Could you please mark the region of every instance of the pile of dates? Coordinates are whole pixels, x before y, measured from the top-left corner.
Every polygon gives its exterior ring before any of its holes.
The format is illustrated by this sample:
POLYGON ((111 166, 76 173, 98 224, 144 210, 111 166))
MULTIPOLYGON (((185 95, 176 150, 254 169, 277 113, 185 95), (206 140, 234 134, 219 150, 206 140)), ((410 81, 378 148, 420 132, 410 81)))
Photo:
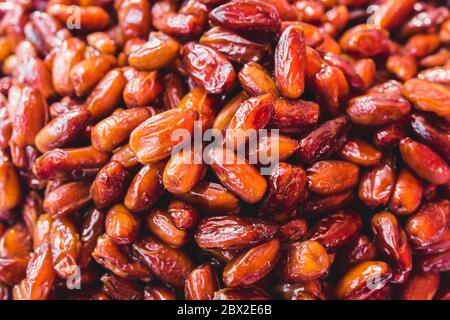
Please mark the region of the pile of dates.
POLYGON ((385 0, 47 0, 2 0, 0 10, 0 299, 95 299, 198 300, 269 299, 308 300, 331 299, 450 299, 450 12, 447 1, 385 0), (279 160, 267 175, 261 174, 260 163, 252 163, 223 144, 208 150, 209 163, 190 161, 195 151, 172 152, 182 141, 171 139, 178 128, 192 134, 198 121, 204 131, 212 128, 224 133, 225 141, 248 143, 242 130, 277 129, 281 134, 264 136, 250 152, 279 149, 279 160))

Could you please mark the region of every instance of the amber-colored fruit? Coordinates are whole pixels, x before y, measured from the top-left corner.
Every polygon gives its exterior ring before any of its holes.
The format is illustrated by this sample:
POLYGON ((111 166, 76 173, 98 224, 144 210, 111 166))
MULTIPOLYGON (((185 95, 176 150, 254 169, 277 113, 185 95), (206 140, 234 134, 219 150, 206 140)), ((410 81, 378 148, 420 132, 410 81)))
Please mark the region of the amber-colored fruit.
POLYGON ((203 177, 206 168, 200 154, 193 149, 189 150, 182 150, 172 155, 170 159, 167 163, 163 175, 163 182, 165 189, 174 194, 179 194, 186 193, 192 190, 195 186, 203 177))
POLYGON ((214 119, 213 128, 221 131, 225 129, 228 125, 236 112, 243 102, 250 97, 243 91, 237 95, 230 100, 220 111, 217 115, 215 121, 214 119))
POLYGON ((307 170, 308 182, 308 189, 316 193, 323 194, 332 194, 344 191, 356 185, 358 181, 359 173, 359 168, 355 165, 349 162, 328 160, 329 161, 319 161, 307 170))
POLYGON ((46 212, 50 214, 54 218, 70 215, 83 208, 91 201, 90 184, 85 182, 71 182, 56 188, 48 193, 44 200, 43 206, 46 212))
POLYGON ((49 295, 56 276, 53 266, 51 248, 49 243, 45 242, 35 250, 28 264, 23 284, 24 295, 23 299, 30 300, 46 300, 49 295))
POLYGON ((93 118, 97 119, 105 116, 111 113, 116 107, 122 96, 123 91, 127 82, 122 71, 119 69, 113 69, 105 75, 105 76, 97 85, 90 94, 87 99, 85 104, 87 109, 91 114, 93 118))
POLYGON ((112 274, 105 274, 100 279, 103 284, 102 291, 109 297, 113 300, 142 300, 142 285, 135 281, 129 279, 118 277, 112 274))
POLYGON ((155 70, 163 68, 179 55, 180 47, 179 43, 171 37, 160 32, 151 32, 148 38, 148 41, 138 48, 132 51, 128 57, 128 64, 138 70, 155 70))
POLYGON ((149 209, 158 201, 164 190, 162 182, 163 168, 163 164, 160 163, 143 166, 140 171, 134 177, 129 187, 124 199, 124 203, 126 207, 135 212, 141 212, 149 209))
POLYGON ((171 219, 174 224, 178 229, 183 230, 191 229, 197 225, 199 220, 199 215, 197 209, 190 205, 181 201, 175 200, 169 204, 168 211, 169 216, 170 215, 171 219))
POLYGON ((350 243, 358 237, 362 227, 362 220, 358 213, 351 211, 339 211, 328 216, 322 219, 310 230, 306 236, 306 239, 315 240, 325 247, 326 251, 332 252, 350 243))
POLYGON ((27 266, 30 259, 27 255, 22 257, 0 257, 0 279, 5 286, 13 286, 20 282, 24 277, 25 279, 27 266))
POLYGON ((11 227, 6 230, 0 239, 0 257, 16 257, 27 256, 31 249, 31 239, 30 234, 26 226, 21 223, 17 223, 11 227))
POLYGON ((396 183, 389 204, 389 209, 395 213, 401 215, 407 215, 411 214, 417 210, 422 200, 423 190, 423 184, 410 170, 406 169, 402 169, 398 175, 396 183))
POLYGON ((154 235, 172 247, 178 248, 184 246, 188 242, 190 238, 189 234, 185 231, 178 229, 172 221, 170 216, 166 211, 155 209, 151 211, 146 219, 146 225, 147 229, 151 231, 153 235, 154 235))
POLYGON ((422 247, 434 244, 442 238, 446 232, 450 222, 450 202, 447 200, 439 200, 441 201, 431 202, 422 206, 417 212, 409 218, 405 226, 405 229, 409 239, 415 246, 422 247))
POLYGON ((90 114, 85 108, 80 108, 68 112, 60 116, 55 118, 40 130, 35 137, 35 143, 38 150, 44 153, 55 148, 64 147, 74 142, 81 137, 83 132, 86 128, 90 120, 90 114))
POLYGON ((134 154, 129 147, 128 143, 122 147, 118 148, 111 158, 111 161, 116 161, 120 163, 126 168, 128 169, 136 167, 139 163, 134 154))
POLYGON ((105 223, 105 228, 106 232, 111 239, 118 244, 129 244, 133 243, 136 238, 139 228, 140 224, 140 220, 135 216, 124 206, 119 203, 111 208, 108 212, 106 216, 105 223))
POLYGON ((78 265, 77 265, 81 249, 81 245, 78 232, 74 223, 69 218, 63 217, 55 220, 52 224, 50 232, 50 241, 52 253, 53 264, 56 274, 61 278, 66 279, 77 275, 78 271, 78 265))
POLYGON ((237 148, 239 147, 251 138, 252 134, 256 131, 265 127, 268 123, 271 117, 274 107, 274 97, 270 94, 265 94, 257 97, 250 98, 242 103, 231 118, 226 129, 226 139, 227 147, 232 148, 237 148))
POLYGON ((216 291, 214 295, 214 300, 270 300, 270 295, 259 287, 250 287, 248 288, 244 288, 240 289, 236 288, 227 288, 216 291))
POLYGON ((390 0, 382 4, 378 11, 372 15, 371 19, 375 26, 380 28, 391 29, 400 24, 403 20, 413 8, 415 1, 409 0, 402 0, 398 1, 390 0))
POLYGON ((445 121, 441 121, 441 119, 437 119, 428 115, 417 114, 413 114, 410 118, 409 126, 416 137, 441 155, 446 161, 450 161, 450 137, 447 132, 446 127, 445 121))
POLYGON ((409 138, 405 138, 400 143, 399 148, 403 159, 410 168, 418 175, 429 182, 439 185, 444 184, 450 179, 450 170, 446 162, 437 154, 433 150, 427 146, 409 138))
POLYGON ((147 286, 144 290, 144 300, 176 300, 176 298, 173 292, 166 288, 162 287, 147 286))
POLYGON ((63 4, 58 4, 54 4, 49 6, 47 10, 48 13, 56 18, 62 22, 60 23, 65 23, 73 18, 74 11, 78 12, 79 16, 78 20, 79 26, 82 30, 89 31, 99 30, 103 29, 110 23, 110 19, 108 14, 102 7, 98 6, 75 6, 75 8, 71 6, 63 4))
POLYGON ((33 249, 35 250, 44 243, 49 243, 51 226, 53 222, 53 218, 48 214, 46 213, 41 215, 40 215, 36 223, 36 227, 33 234, 33 249))
POLYGON ((154 102, 159 95, 163 91, 163 86, 160 74, 156 71, 149 72, 141 71, 132 76, 129 80, 124 89, 123 98, 128 108, 131 108, 147 106, 154 102))
POLYGON ((212 27, 209 31, 205 32, 200 39, 200 43, 213 48, 225 56, 229 61, 243 64, 261 61, 264 57, 270 53, 271 49, 269 45, 256 42, 254 42, 238 34, 221 27, 212 27))
POLYGON ((394 189, 395 179, 395 163, 394 159, 386 158, 378 165, 363 175, 359 183, 358 192, 359 199, 367 206, 372 207, 383 206, 387 204, 394 189))
POLYGON ((357 139, 349 139, 346 143, 342 148, 339 153, 342 158, 355 164, 361 166, 372 166, 377 164, 381 159, 382 153, 375 148, 371 145, 363 140, 357 139))
POLYGON ((74 65, 70 72, 71 81, 73 85, 74 91, 77 96, 85 96, 92 90, 111 68, 111 63, 109 59, 105 56, 98 56, 100 57, 95 57, 84 60, 74 65))
POLYGON ((120 163, 116 161, 111 161, 100 170, 97 175, 92 184, 91 189, 92 200, 93 200, 97 208, 107 208, 120 201, 124 195, 130 178, 129 174, 124 166, 120 163))
POLYGON ((210 94, 201 87, 195 87, 187 94, 183 97, 177 107, 183 109, 189 109, 198 112, 199 116, 199 120, 201 123, 201 127, 202 131, 209 129, 212 126, 216 112, 216 100, 213 95, 210 94))
POLYGON ((202 87, 208 92, 214 94, 224 93, 231 90, 235 84, 236 80, 236 74, 232 65, 222 54, 209 47, 191 42, 184 46, 183 51, 183 63, 188 73, 197 84, 202 87))
POLYGON ((385 211, 373 215, 371 222, 372 231, 378 247, 381 252, 390 263, 392 268, 392 277, 390 281, 394 283, 404 283, 412 269, 412 251, 405 233, 399 225, 395 216, 389 212, 385 211))
POLYGON ((402 300, 432 300, 438 289, 439 288, 440 278, 438 273, 417 273, 411 275, 406 283, 402 287, 400 296, 402 300))
POLYGON ((345 271, 359 263, 372 260, 376 258, 378 254, 377 245, 376 247, 375 242, 365 235, 361 235, 352 243, 342 248, 337 254, 335 262, 335 266, 341 270, 345 271))
POLYGON ((238 213, 241 210, 238 198, 232 193, 226 190, 221 184, 206 182, 201 182, 189 192, 178 196, 181 199, 197 207, 204 212, 211 215, 225 215, 238 213))
POLYGON ((450 270, 450 265, 449 261, 450 255, 450 250, 441 253, 428 255, 419 256, 417 260, 417 268, 421 271, 426 273, 433 272, 445 272, 450 270))
POLYGON ((341 279, 336 288, 335 294, 337 298, 348 300, 364 300, 376 291, 381 289, 389 281, 392 276, 390 267, 386 263, 379 261, 367 261, 359 264, 354 267, 341 279))
POLYGON ((305 85, 305 68, 306 54, 305 39, 302 28, 294 25, 284 30, 279 40, 275 53, 275 65, 274 70, 276 83, 282 95, 287 98, 296 99, 302 95, 305 85))
POLYGON ((307 232, 308 228, 306 220, 302 218, 293 218, 293 219, 281 225, 280 226, 278 233, 278 237, 282 242, 287 241, 296 241, 302 239, 303 237, 307 232))
MULTIPOLYGON (((450 85, 450 65, 446 66, 440 66, 426 69, 420 72, 417 76, 419 79, 424 80, 435 83, 439 83, 448 86, 450 85)), ((449 53, 450 54, 450 50, 449 53)))
POLYGON ((346 205, 350 203, 354 198, 354 191, 350 189, 343 192, 330 195, 311 194, 306 200, 302 202, 298 208, 298 214, 308 217, 321 217, 331 212, 337 211, 342 208, 346 205))
POLYGON ((18 205, 21 199, 21 189, 18 175, 12 163, 4 159, 0 159, 0 212, 4 212, 8 211, 12 209, 18 205))
POLYGON ((239 0, 231 3, 227 3, 220 6, 211 11, 209 15, 210 21, 214 24, 239 32, 246 32, 250 31, 257 32, 274 33, 277 29, 280 22, 280 18, 277 9, 273 6, 260 1, 243 1, 239 0))
POLYGON ((140 124, 152 115, 151 111, 146 108, 134 108, 130 109, 115 112, 110 116, 97 123, 92 129, 91 138, 93 146, 98 150, 106 152, 110 152, 122 145, 127 141, 131 132, 140 124))
POLYGON ((168 157, 174 147, 183 142, 184 136, 180 136, 175 130, 182 129, 191 134, 193 133, 194 127, 194 123, 198 118, 198 113, 194 110, 177 108, 161 113, 150 118, 145 121, 132 131, 130 138, 130 148, 135 154, 139 162, 146 164, 153 163, 168 157))
POLYGON ((355 299, 378 300, 450 300, 450 64, 450 11, 445 1, 375 0, 0 0, 0 300, 263 300, 274 299, 299 300, 355 299))
POLYGON ((224 283, 228 287, 247 287, 256 283, 267 275, 275 265, 279 257, 280 243, 276 238, 268 242, 261 244, 250 249, 236 257, 226 265, 222 275, 224 283))
POLYGON ((274 105, 274 109, 271 120, 269 124, 272 127, 279 130, 284 133, 300 133, 308 130, 318 122, 320 114, 320 108, 318 104, 313 102, 301 100, 297 100, 277 99, 274 105))
POLYGON ((299 166, 295 166, 282 162, 273 167, 269 180, 269 192, 262 205, 261 211, 263 214, 274 215, 281 213, 285 213, 294 210, 302 199, 303 198, 306 185, 306 172, 299 166))
POLYGON ((270 239, 274 236, 278 228, 275 224, 263 220, 250 218, 243 218, 235 216, 220 216, 216 217, 205 218, 199 225, 195 234, 195 240, 200 247, 208 250, 213 249, 227 250, 242 249, 270 239))
POLYGON ((361 58, 368 58, 386 54, 390 52, 389 44, 389 40, 385 31, 385 30, 375 28, 366 24, 362 24, 353 27, 344 33, 339 40, 339 44, 343 51, 361 58))
POLYGON ((255 167, 249 164, 243 159, 236 155, 233 151, 219 147, 211 149, 209 153, 210 165, 213 171, 222 184, 244 201, 251 203, 255 203, 262 199, 267 189, 267 181, 260 174, 255 167))
POLYGON ((70 76, 70 72, 75 65, 83 60, 83 57, 86 46, 85 43, 76 38, 69 38, 63 42, 59 50, 57 50, 52 64, 52 73, 53 85, 57 93, 63 96, 68 95, 72 95, 73 91, 73 85, 72 80, 70 76))
POLYGON ((386 69, 395 75, 399 79, 403 81, 409 80, 415 76, 417 72, 418 66, 416 59, 413 55, 409 54, 395 54, 388 57, 386 64, 386 69))
POLYGON ((241 69, 238 74, 238 78, 241 85, 247 93, 251 96, 256 96, 263 95, 268 93, 277 98, 279 94, 278 90, 274 81, 268 72, 259 64, 255 62, 250 62, 241 69))
POLYGON ((142 263, 132 258, 126 248, 117 244, 105 234, 98 237, 94 251, 92 252, 92 256, 98 264, 109 270, 120 277, 125 278, 133 278, 140 279, 144 281, 150 281, 152 277, 149 269, 142 263))
POLYGON ((180 289, 184 287, 185 280, 193 268, 190 258, 181 251, 177 249, 172 248, 165 244, 149 236, 143 239, 138 241, 133 244, 133 250, 158 278, 167 283, 180 289))
POLYGON ((95 248, 97 242, 97 238, 104 233, 104 213, 96 209, 90 209, 86 214, 83 220, 80 232, 81 249, 79 262, 79 266, 83 268, 87 267, 91 261, 92 257, 92 253, 95 248))
POLYGON ((417 109, 429 112, 433 112, 439 116, 448 118, 450 115, 450 89, 438 83, 434 83, 424 80, 413 78, 404 83, 402 93, 406 98, 412 102, 417 109))
POLYGON ((90 146, 89 147, 65 149, 55 149, 48 151, 36 160, 34 164, 33 171, 39 178, 49 180, 62 180, 79 179, 95 175, 100 168, 108 162, 109 155, 107 153, 101 152, 90 146))
POLYGON ((185 288, 184 287, 185 295, 186 300, 212 300, 215 292, 219 289, 219 285, 217 276, 216 272, 212 266, 208 264, 204 264, 199 266, 193 270, 189 274, 186 279, 185 288))
POLYGON ((411 37, 410 37, 408 41, 405 45, 405 51, 417 58, 421 58, 428 55, 432 53, 439 47, 440 43, 439 36, 435 34, 429 34, 431 35, 423 34, 417 34, 411 37))
POLYGON ((319 160, 326 159, 341 148, 345 144, 350 127, 349 121, 344 117, 338 117, 338 118, 331 120, 325 122, 300 140, 300 147, 297 153, 298 156, 301 161, 307 163, 313 163, 319 160))
POLYGON ((268 160, 272 159, 277 158, 281 161, 284 161, 291 157, 298 149, 299 147, 298 141, 283 135, 278 135, 274 135, 264 136, 260 137, 258 145, 250 148, 248 154, 248 158, 252 163, 267 164, 268 160))
POLYGON ((24 147, 27 145, 34 145, 34 141, 36 136, 40 130, 45 124, 48 118, 48 108, 45 99, 39 91, 28 86, 22 85, 14 85, 9 91, 7 106, 12 125, 12 130, 11 141, 15 143, 18 147, 24 147))
POLYGON ((319 278, 327 272, 330 265, 329 259, 326 250, 319 242, 312 240, 306 240, 308 241, 292 243, 289 247, 287 253, 286 261, 284 261, 283 272, 282 270, 283 276, 287 280, 293 282, 311 281, 319 278))
POLYGON ((352 122, 361 125, 387 125, 396 122, 402 118, 409 114, 411 107, 408 101, 401 97, 377 95, 372 94, 354 98, 348 102, 346 112, 352 122))

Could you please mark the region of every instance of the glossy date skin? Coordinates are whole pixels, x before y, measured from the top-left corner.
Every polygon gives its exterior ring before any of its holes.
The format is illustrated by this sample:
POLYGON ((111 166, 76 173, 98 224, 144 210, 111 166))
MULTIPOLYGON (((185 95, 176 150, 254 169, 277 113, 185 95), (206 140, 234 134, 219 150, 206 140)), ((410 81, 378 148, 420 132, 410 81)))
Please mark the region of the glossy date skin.
POLYGON ((444 1, 386 0, 185 0, 9 0, 0 3, 0 300, 398 300, 449 300, 450 242, 450 50, 450 12, 444 1))

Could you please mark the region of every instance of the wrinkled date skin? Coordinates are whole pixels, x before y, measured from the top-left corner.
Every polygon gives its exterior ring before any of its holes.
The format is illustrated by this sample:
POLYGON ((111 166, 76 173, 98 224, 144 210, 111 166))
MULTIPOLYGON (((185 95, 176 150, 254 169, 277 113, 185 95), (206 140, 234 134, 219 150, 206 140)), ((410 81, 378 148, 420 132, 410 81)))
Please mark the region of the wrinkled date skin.
POLYGON ((232 89, 236 81, 236 74, 233 67, 229 61, 221 54, 213 49, 203 45, 197 44, 191 42, 184 46, 183 51, 183 62, 186 69, 189 74, 199 86, 201 86, 208 92, 214 94, 218 94, 226 92, 232 89))
POLYGON ((206 249, 216 249, 227 250, 242 249, 272 238, 278 230, 277 226, 260 219, 244 218, 233 216, 221 216, 217 217, 213 217, 202 220, 195 235, 195 240, 200 247, 206 249))
POLYGON ((341 211, 330 215, 320 220, 308 233, 305 238, 310 240, 314 240, 320 243, 327 251, 332 252, 347 244, 348 244, 358 237, 362 227, 362 220, 358 213, 351 211, 341 211))
POLYGON ((395 216, 389 212, 385 211, 376 214, 372 217, 371 224, 373 234, 378 247, 383 255, 391 262, 393 275, 390 281, 393 283, 404 283, 412 269, 412 251, 405 232, 398 224, 398 222, 395 216))
POLYGON ((286 260, 284 264, 282 273, 286 280, 293 282, 311 281, 319 278, 327 272, 330 264, 326 250, 319 242, 312 240, 306 240, 308 241, 294 243, 289 247, 286 260))
POLYGON ((335 119, 327 121, 300 140, 300 147, 297 153, 298 156, 301 161, 310 164, 319 160, 326 159, 343 146, 347 139, 347 136, 350 129, 350 124, 347 118, 343 117, 339 117, 335 119))
POLYGON ((215 292, 219 290, 219 285, 217 275, 215 270, 212 266, 208 264, 204 264, 199 266, 190 272, 187 277, 184 290, 185 292, 185 296, 187 300, 213 300, 215 292))
POLYGON ((305 81, 305 62, 306 52, 305 41, 303 31, 300 27, 294 26, 290 26, 282 33, 275 51, 275 77, 277 85, 280 90, 282 95, 287 98, 296 99, 300 97, 304 91, 305 81))
POLYGON ((193 268, 190 258, 181 251, 171 248, 166 244, 151 237, 146 238, 138 241, 133 244, 133 250, 140 258, 151 270, 156 276, 165 282, 178 288, 183 288, 184 284, 184 281, 193 268))
POLYGON ((256 168, 242 160, 230 150, 227 150, 223 148, 215 148, 210 151, 209 156, 211 160, 211 167, 218 178, 227 188, 233 192, 244 201, 252 204, 261 200, 265 193, 267 188, 267 183, 263 176, 260 175, 256 168))
POLYGON ((410 240, 415 246, 424 247, 435 243, 441 239, 444 235, 450 222, 450 202, 447 200, 442 200, 435 202, 431 202, 423 206, 413 215, 409 218, 406 224, 405 229, 410 240))
POLYGON ((263 203, 262 209, 261 209, 264 214, 270 214, 274 215, 278 213, 288 212, 289 211, 295 209, 302 199, 306 184, 306 172, 299 166, 295 166, 282 162, 273 168, 269 183, 269 193, 263 203))
POLYGON ((253 32, 274 33, 277 29, 281 21, 278 12, 275 7, 272 6, 259 1, 243 1, 235 1, 221 5, 210 12, 209 17, 212 23, 239 32, 253 32))
MULTIPOLYGON (((450 11, 445 0, 437 0, 0 0, 0 300, 450 300, 450 11)), ((249 313, 238 306, 234 313, 249 313)))

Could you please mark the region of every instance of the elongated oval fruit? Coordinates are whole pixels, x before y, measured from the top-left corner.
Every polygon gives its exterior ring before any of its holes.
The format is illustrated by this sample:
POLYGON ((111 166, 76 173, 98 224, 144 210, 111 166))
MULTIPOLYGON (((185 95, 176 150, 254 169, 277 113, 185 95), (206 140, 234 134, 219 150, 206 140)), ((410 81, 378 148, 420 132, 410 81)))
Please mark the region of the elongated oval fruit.
POLYGON ((276 238, 266 243, 254 247, 243 253, 235 258, 227 264, 223 272, 223 278, 224 282, 227 287, 247 287, 256 283, 267 275, 274 267, 279 257, 280 243, 276 238))
POLYGON ((267 181, 259 173, 256 168, 246 162, 246 160, 241 158, 232 151, 224 148, 218 147, 210 150, 209 155, 211 168, 221 182, 223 184, 231 191, 243 200, 249 203, 255 203, 262 199, 267 189, 267 181))
POLYGON ((136 128, 131 133, 129 146, 136 156, 139 162, 145 164, 153 163, 163 159, 169 156, 173 148, 186 139, 190 139, 194 129, 194 124, 198 117, 198 112, 188 109, 173 109, 159 114, 148 119, 142 123, 136 128))
POLYGON ((409 138, 405 138, 400 143, 399 148, 403 159, 411 168, 418 175, 431 183, 439 185, 444 184, 450 179, 450 169, 447 163, 437 154, 433 150, 427 146, 409 138))
POLYGON ((186 70, 197 84, 202 87, 208 92, 212 94, 217 94, 224 93, 231 90, 235 84, 236 80, 236 74, 232 65, 223 55, 211 48, 203 45, 190 42, 183 47, 183 62, 186 70))
POLYGON ((284 97, 294 99, 299 98, 303 93, 305 85, 305 73, 306 51, 305 40, 302 28, 298 26, 293 25, 284 30, 277 45, 275 53, 275 78, 277 86, 284 97))
POLYGON ((212 217, 202 220, 195 234, 195 240, 200 247, 208 250, 212 249, 229 250, 240 249, 247 248, 258 243, 272 239, 279 228, 274 224, 260 219, 239 217, 237 216, 219 216, 217 217, 212 217))
POLYGON ((391 269, 387 263, 379 261, 367 261, 359 264, 352 268, 340 281, 337 286, 335 293, 338 299, 353 300, 363 300, 377 290, 381 289, 389 280, 392 276, 391 269))

